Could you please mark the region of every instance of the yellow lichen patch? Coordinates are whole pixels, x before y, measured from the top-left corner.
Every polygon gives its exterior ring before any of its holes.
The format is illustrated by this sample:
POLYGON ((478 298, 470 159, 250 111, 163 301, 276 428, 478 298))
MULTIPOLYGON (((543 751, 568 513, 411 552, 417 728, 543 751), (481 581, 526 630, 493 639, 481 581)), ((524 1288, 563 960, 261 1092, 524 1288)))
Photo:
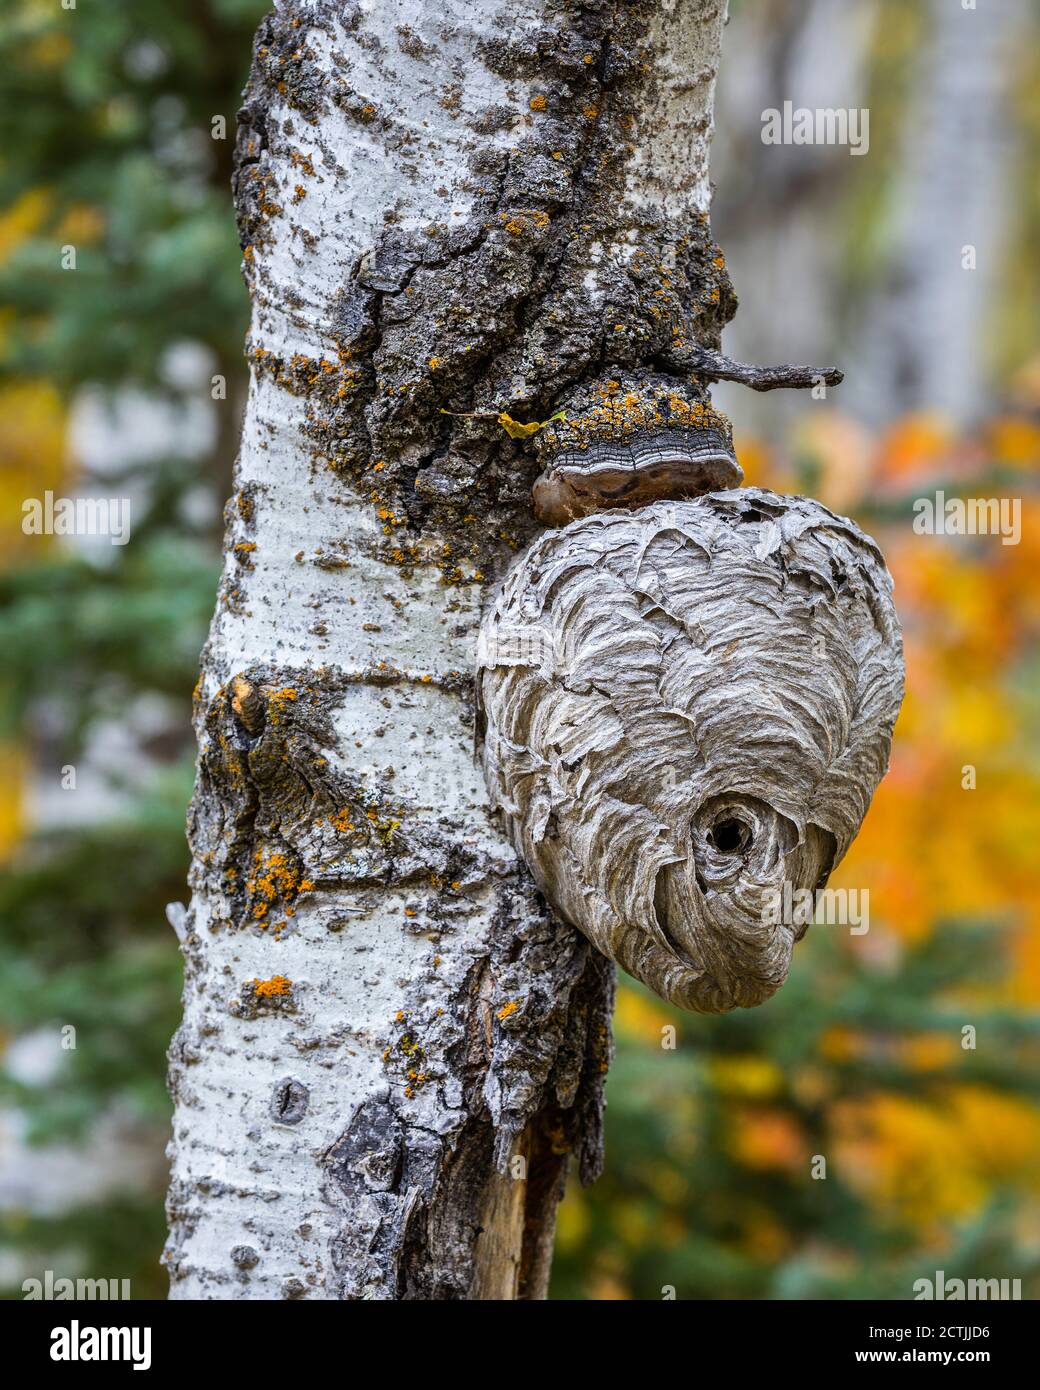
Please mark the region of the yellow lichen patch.
MULTIPOLYGON (((384 1056, 384 1060, 390 1060, 395 1050, 406 1063, 406 1083, 404 1090, 405 1097, 411 1097, 416 1091, 421 1090, 429 1078, 429 1073, 424 1069, 425 1049, 411 1034, 406 1033, 398 1041, 395 1049, 388 1049, 384 1056)), ((399 1013, 396 1021, 404 1021, 404 1013, 399 1013)))
POLYGON ((268 712, 270 723, 275 726, 279 724, 286 708, 295 703, 298 697, 298 693, 293 687, 287 687, 270 692, 267 697, 268 703, 268 712))
POLYGON ((530 109, 534 111, 543 111, 547 109, 548 102, 545 94, 538 94, 531 98, 529 105, 530 109))
POLYGON ((517 1012, 519 1008, 519 1003, 515 1001, 508 1001, 502 1008, 497 1011, 496 1016, 502 1022, 517 1012))
POLYGON ((291 995, 293 981, 282 975, 275 975, 266 980, 254 979, 252 983, 255 995, 261 998, 270 998, 283 997, 291 995))
POLYGON ((656 387, 646 390, 632 389, 622 392, 619 382, 611 381, 596 389, 600 402, 580 416, 569 415, 556 427, 555 438, 559 446, 583 451, 596 441, 623 442, 638 433, 649 433, 666 428, 693 429, 713 429, 728 437, 728 422, 708 404, 688 400, 677 391, 656 387))
POLYGON ((498 215, 504 226, 505 231, 514 236, 522 235, 529 227, 540 231, 550 224, 550 217, 544 210, 536 209, 518 209, 511 213, 502 213, 498 215))

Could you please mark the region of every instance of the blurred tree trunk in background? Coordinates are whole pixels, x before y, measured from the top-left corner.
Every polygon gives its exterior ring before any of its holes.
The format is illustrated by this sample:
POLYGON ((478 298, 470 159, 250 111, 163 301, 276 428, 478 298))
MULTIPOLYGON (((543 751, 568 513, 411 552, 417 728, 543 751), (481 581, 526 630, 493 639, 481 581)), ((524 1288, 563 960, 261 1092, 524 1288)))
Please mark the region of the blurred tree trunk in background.
POLYGON ((705 307, 707 148, 725 0, 619 0, 361 4, 290 0, 261 23, 241 119, 234 189, 251 303, 251 386, 227 522, 224 575, 195 700, 200 757, 191 817, 192 906, 169 910, 185 956, 184 1021, 170 1051, 174 1117, 168 1263, 175 1298, 514 1298, 545 1294, 557 1204, 571 1153, 587 1181, 600 1166, 602 1086, 609 1058, 613 968, 551 917, 486 808, 475 743, 470 675, 483 586, 532 535, 530 453, 497 420, 544 421, 563 390, 615 369, 647 370, 668 348, 684 315, 732 313, 727 283, 705 307))
POLYGON ((939 409, 959 426, 973 421, 992 394, 997 295, 1010 243, 1009 198, 1017 158, 1010 107, 1013 65, 1026 36, 1027 5, 1021 0, 970 9, 941 0, 927 6, 932 32, 919 52, 917 81, 901 136, 902 156, 892 192, 885 283, 873 297, 863 345, 863 364, 852 391, 852 402, 872 425, 913 410, 939 409))
MULTIPOLYGON (((715 101, 719 128, 715 159, 726 172, 713 205, 713 221, 741 296, 741 311, 728 334, 729 355, 747 361, 855 360, 856 343, 844 340, 840 334, 848 276, 849 186, 871 161, 850 156, 847 146, 808 144, 779 146, 763 143, 763 111, 782 108, 785 101, 810 110, 866 106, 871 80, 871 49, 879 14, 879 0, 756 0, 735 12, 727 34, 727 56, 715 101)), ((714 398, 739 431, 753 431, 777 441, 806 410, 806 399, 798 392, 755 393, 721 382, 714 398)), ((848 383, 832 398, 839 408, 847 407, 848 383)))

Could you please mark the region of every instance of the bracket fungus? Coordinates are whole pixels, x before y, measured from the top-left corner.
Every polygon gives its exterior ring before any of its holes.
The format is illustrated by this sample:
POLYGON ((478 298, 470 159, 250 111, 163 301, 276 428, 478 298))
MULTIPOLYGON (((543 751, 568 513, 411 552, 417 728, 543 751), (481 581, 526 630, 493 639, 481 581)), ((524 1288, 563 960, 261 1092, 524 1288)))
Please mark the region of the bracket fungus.
POLYGON ((487 786, 535 880, 559 916, 582 931, 596 947, 673 1004, 708 1013, 753 1006, 769 998, 785 980, 800 927, 768 912, 782 890, 820 888, 849 848, 884 772, 903 689, 902 648, 890 577, 878 547, 852 523, 814 501, 748 487, 588 514, 539 537, 509 570, 482 623, 477 677, 487 786))
POLYGON ((844 379, 839 369, 788 365, 766 367, 733 361, 720 352, 692 342, 671 348, 665 358, 672 368, 688 373, 687 377, 627 370, 609 379, 586 382, 573 389, 539 433, 536 445, 543 470, 532 490, 534 513, 541 522, 554 526, 610 508, 640 506, 653 500, 686 498, 739 485, 744 475, 734 452, 730 422, 711 405, 709 383, 722 379, 737 382, 758 391, 835 385, 844 379))
POLYGON ((585 384, 576 390, 538 436, 537 449, 544 470, 534 484, 532 497, 536 517, 552 526, 610 508, 639 506, 656 499, 690 497, 739 484, 744 476, 734 454, 730 422, 712 407, 706 388, 663 376, 633 373, 585 384))

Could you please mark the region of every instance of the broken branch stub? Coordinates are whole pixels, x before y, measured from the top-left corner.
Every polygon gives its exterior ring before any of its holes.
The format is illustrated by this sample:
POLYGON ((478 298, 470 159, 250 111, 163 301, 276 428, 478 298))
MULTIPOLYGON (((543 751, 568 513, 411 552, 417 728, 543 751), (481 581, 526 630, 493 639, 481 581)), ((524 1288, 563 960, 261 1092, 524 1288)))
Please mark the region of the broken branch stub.
POLYGON ((591 515, 542 536, 514 563, 482 623, 477 686, 484 719, 484 769, 492 800, 505 814, 514 842, 555 911, 654 992, 682 1007, 713 1013, 762 1003, 784 982, 800 929, 768 910, 779 892, 821 888, 852 842, 884 771, 904 686, 901 637, 883 557, 871 538, 815 501, 751 488, 591 515))

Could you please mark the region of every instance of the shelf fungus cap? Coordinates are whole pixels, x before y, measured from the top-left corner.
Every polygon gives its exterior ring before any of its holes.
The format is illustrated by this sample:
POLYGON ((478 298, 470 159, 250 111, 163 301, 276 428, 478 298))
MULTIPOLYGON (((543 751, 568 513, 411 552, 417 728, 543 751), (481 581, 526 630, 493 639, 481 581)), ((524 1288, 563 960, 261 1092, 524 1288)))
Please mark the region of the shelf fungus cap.
POLYGON ((711 406, 706 389, 664 376, 629 375, 584 385, 565 402, 560 419, 551 420, 536 439, 543 472, 533 486, 535 516, 546 525, 562 525, 577 518, 617 507, 635 508, 659 498, 685 498, 738 485, 744 476, 735 456, 729 420, 711 406))
POLYGON ((478 659, 478 690, 484 724, 484 772, 492 801, 505 815, 514 842, 555 911, 634 976, 679 1007, 711 1013, 758 1005, 786 979, 793 948, 812 916, 791 907, 814 899, 853 840, 884 771, 903 690, 902 646, 888 572, 878 547, 850 521, 807 499, 744 489, 591 516, 544 534, 513 566, 483 619, 478 659))

